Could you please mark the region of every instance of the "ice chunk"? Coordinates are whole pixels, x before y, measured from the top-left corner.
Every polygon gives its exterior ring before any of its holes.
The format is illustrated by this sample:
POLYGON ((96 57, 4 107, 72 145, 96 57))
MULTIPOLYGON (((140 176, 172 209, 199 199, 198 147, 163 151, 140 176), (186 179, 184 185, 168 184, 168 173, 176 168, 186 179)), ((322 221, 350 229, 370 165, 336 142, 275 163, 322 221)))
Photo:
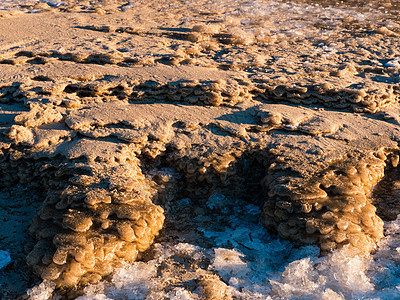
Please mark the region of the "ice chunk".
POLYGON ((52 296, 56 286, 54 282, 48 280, 44 280, 43 282, 38 285, 33 287, 29 290, 28 289, 27 294, 30 300, 34 300, 53 299, 60 299, 52 296))
POLYGON ((66 3, 61 1, 53 0, 43 0, 40 2, 44 3, 48 4, 48 5, 53 7, 57 7, 61 6, 66 5, 66 3))
POLYGON ((384 65, 387 67, 400 68, 400 58, 398 57, 397 57, 394 59, 389 61, 384 65))
POLYGON ((0 269, 1 269, 6 266, 11 262, 11 257, 9 252, 8 251, 0 250, 0 269))
POLYGON ((232 277, 246 277, 250 270, 247 265, 248 264, 241 259, 245 256, 236 250, 232 249, 216 248, 215 250, 214 248, 215 256, 212 266, 215 271, 225 280, 228 281, 232 277))

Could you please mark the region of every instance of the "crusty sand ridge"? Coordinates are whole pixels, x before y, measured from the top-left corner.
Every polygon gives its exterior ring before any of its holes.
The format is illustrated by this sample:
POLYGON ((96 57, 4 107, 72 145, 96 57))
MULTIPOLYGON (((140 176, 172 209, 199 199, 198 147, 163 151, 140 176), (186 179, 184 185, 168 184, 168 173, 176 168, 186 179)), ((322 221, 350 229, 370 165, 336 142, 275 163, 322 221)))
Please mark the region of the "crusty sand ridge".
POLYGON ((0 21, 0 85, 2 173, 1 179, 4 188, 16 184, 42 189, 45 196, 30 229, 36 244, 27 256, 27 263, 38 277, 54 281, 62 291, 98 281, 124 261, 133 261, 151 245, 164 223, 163 206, 176 194, 198 200, 217 192, 263 206, 265 224, 284 238, 302 244, 317 243, 324 253, 349 244, 355 253, 371 252, 383 234, 383 222, 377 214, 372 189, 399 161, 399 27, 396 16, 366 7, 329 8, 305 3, 285 3, 277 1, 259 1, 249 4, 232 1, 205 1, 194 5, 171 0, 167 4, 115 1, 88 5, 83 2, 66 1, 65 5, 39 4, 40 14, 5 14, 0 21), (173 169, 180 175, 179 180, 163 172, 163 168, 173 169))

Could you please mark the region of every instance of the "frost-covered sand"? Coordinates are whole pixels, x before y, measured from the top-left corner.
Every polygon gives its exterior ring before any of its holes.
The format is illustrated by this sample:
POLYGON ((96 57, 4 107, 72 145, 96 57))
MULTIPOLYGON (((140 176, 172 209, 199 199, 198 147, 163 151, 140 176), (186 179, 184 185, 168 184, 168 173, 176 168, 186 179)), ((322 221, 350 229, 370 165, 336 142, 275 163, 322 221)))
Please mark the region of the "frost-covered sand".
POLYGON ((399 96, 400 48, 399 41, 400 27, 397 2, 333 1, 132 1, 1 1, 0 6, 0 167, 1 177, 0 285, 2 298, 137 299, 349 299, 355 298, 390 299, 398 297, 399 197, 400 184, 398 179, 400 115, 399 96))

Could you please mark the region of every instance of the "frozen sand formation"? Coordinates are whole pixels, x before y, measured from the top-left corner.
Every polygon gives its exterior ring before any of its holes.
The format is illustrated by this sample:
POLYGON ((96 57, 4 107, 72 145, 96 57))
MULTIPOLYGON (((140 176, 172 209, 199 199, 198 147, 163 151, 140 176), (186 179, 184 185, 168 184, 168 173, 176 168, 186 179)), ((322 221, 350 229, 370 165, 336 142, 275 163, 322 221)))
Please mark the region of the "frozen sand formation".
POLYGON ((347 244, 357 253, 371 252, 383 234, 383 223, 375 210, 380 204, 371 195, 374 185, 384 177, 386 171, 398 165, 399 119, 399 25, 395 14, 384 15, 368 7, 354 8, 332 8, 301 3, 217 1, 192 4, 171 1, 165 4, 116 1, 88 5, 83 1, 66 1, 60 4, 30 3, 23 6, 26 10, 39 10, 39 14, 4 15, 0 22, 0 100, 1 116, 2 186, 20 184, 45 190, 43 201, 30 229, 37 242, 27 257, 27 263, 39 277, 55 281, 61 289, 95 282, 109 274, 124 261, 133 261, 152 244, 164 221, 163 205, 178 195, 200 201, 215 192, 263 206, 265 224, 284 238, 302 244, 317 243, 324 253, 347 244), (174 174, 163 172, 165 168, 174 170, 174 174))

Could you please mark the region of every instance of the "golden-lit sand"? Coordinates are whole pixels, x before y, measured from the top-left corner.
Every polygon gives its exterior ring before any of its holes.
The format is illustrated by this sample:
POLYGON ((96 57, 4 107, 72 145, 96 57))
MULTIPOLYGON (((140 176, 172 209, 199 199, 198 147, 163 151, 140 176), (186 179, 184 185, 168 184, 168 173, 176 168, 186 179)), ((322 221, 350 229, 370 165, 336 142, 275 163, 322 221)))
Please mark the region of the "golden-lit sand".
MULTIPOLYGON (((373 187, 399 163, 399 119, 400 25, 396 17, 396 7, 388 8, 363 6, 356 2, 354 6, 326 8, 324 2, 302 1, 294 3, 263 1, 238 5, 236 1, 154 2, 107 1, 91 4, 81 1, 65 1, 64 5, 26 3, 23 8, 37 13, 5 11, 0 19, 0 112, 1 185, 6 188, 18 185, 40 191, 40 206, 29 230, 35 241, 26 254, 28 267, 40 278, 53 280, 63 293, 93 283, 110 274, 125 261, 135 261, 138 254, 148 249, 164 225, 163 207, 177 195, 199 201, 217 192, 262 206, 265 225, 284 238, 300 244, 317 244, 324 254, 348 244, 352 254, 370 253, 384 233, 379 204, 372 195, 373 187), (168 167, 179 174, 179 179, 161 170, 168 167)), ((213 284, 213 275, 207 274, 199 285, 216 300, 227 296, 212 296, 213 284)))

